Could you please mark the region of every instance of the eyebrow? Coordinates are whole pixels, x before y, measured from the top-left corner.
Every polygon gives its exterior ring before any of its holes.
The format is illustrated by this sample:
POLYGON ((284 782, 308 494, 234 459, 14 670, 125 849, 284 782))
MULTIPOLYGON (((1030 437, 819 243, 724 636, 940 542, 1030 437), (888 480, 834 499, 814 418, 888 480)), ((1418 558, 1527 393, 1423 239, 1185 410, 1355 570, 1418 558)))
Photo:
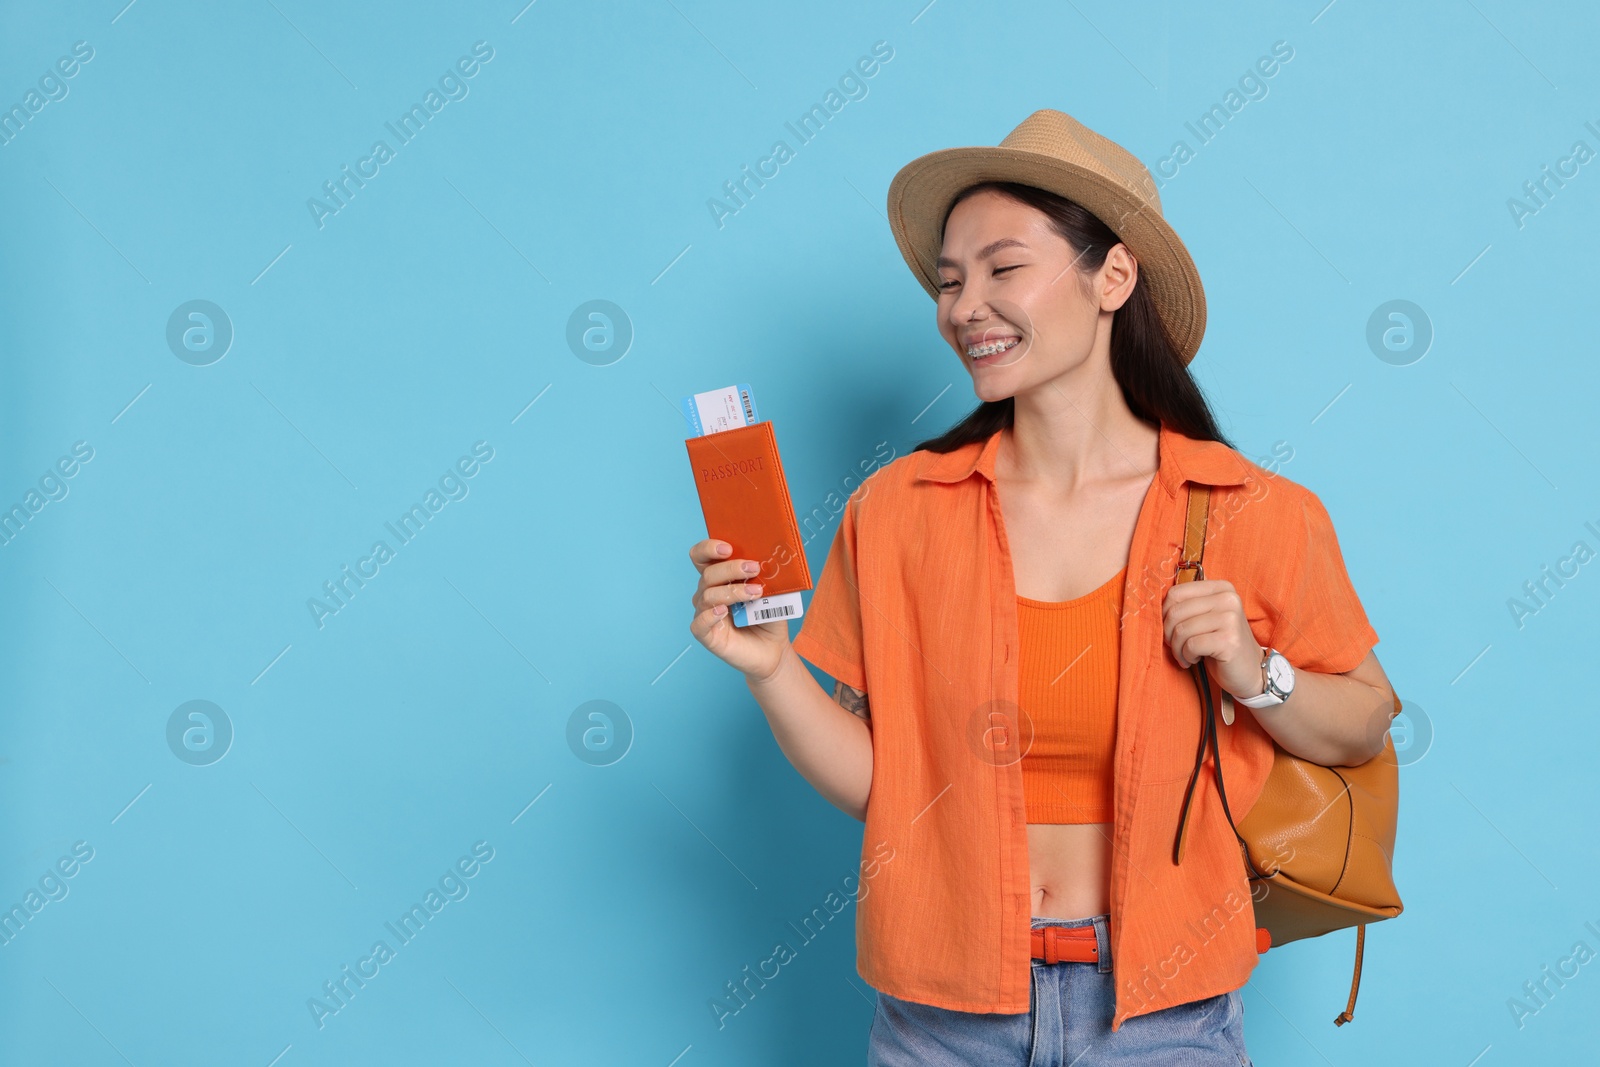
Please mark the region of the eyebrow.
MULTIPOLYGON (((1011 247, 1028 248, 1025 244, 1019 240, 1007 237, 999 239, 982 248, 975 257, 981 260, 988 258, 1002 248, 1011 247)), ((939 256, 935 264, 936 268, 956 267, 956 263, 947 257, 939 256)))

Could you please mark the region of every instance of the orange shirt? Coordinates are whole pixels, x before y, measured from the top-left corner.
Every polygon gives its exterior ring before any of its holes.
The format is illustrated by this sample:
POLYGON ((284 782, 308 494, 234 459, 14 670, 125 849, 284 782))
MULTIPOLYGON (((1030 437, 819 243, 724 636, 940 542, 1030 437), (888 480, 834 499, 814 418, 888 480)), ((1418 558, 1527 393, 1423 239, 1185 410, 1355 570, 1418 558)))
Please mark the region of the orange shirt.
POLYGON ((1017 596, 1019 632, 1018 657, 1020 719, 1015 725, 1028 823, 1110 823, 1113 815, 1113 765, 1121 593, 1126 566, 1098 588, 1071 601, 1048 602, 1017 596))
MULTIPOLYGON (((1017 721, 1019 630, 1011 558, 994 482, 999 432, 949 453, 912 452, 877 469, 849 498, 793 648, 829 676, 869 693, 874 772, 865 816, 863 860, 892 846, 894 862, 866 864, 857 910, 857 970, 872 987, 908 1000, 961 1011, 1016 1014, 1029 1012, 1031 888, 1022 771, 1015 757, 997 758, 988 733, 997 715, 1017 721)), ((1312 491, 1265 471, 1222 443, 1194 441, 1162 425, 1157 469, 1138 516, 1123 586, 1114 762, 1110 942, 1117 987, 1113 1031, 1132 1016, 1240 988, 1257 962, 1253 905, 1241 852, 1217 797, 1208 754, 1196 788, 1183 864, 1171 861, 1178 815, 1199 742, 1202 715, 1191 674, 1177 665, 1163 641, 1161 606, 1181 552, 1186 480, 1212 485, 1205 576, 1230 581, 1241 595, 1256 641, 1281 651, 1296 669, 1337 674, 1355 669, 1378 639, 1348 578, 1328 513, 1312 491)), ((1240 821, 1258 797, 1273 758, 1274 743, 1249 709, 1239 705, 1233 725, 1218 724, 1229 807, 1240 821)))

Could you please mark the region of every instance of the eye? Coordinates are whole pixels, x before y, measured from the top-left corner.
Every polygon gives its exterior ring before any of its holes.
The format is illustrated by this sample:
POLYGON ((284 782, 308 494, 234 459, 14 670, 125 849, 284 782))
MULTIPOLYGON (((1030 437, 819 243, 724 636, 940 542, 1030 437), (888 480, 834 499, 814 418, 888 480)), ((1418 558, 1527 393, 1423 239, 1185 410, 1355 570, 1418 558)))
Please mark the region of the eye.
MULTIPOLYGON (((991 272, 995 275, 999 275, 1012 270, 1017 269, 1024 264, 1016 264, 996 268, 991 272)), ((946 291, 959 284, 958 280, 952 279, 940 283, 938 287, 940 291, 946 291)))

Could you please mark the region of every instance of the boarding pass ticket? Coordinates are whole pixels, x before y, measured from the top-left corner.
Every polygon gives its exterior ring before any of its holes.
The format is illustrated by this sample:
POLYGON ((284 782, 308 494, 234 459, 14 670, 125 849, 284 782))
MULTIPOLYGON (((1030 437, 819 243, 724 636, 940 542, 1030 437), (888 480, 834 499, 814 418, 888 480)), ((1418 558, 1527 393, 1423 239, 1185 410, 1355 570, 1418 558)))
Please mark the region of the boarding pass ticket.
MULTIPOLYGON (((759 419, 751 385, 741 384, 684 397, 679 403, 695 437, 755 424, 759 419)), ((803 614, 802 593, 796 592, 729 604, 733 624, 739 628, 753 624, 800 618, 803 614)))

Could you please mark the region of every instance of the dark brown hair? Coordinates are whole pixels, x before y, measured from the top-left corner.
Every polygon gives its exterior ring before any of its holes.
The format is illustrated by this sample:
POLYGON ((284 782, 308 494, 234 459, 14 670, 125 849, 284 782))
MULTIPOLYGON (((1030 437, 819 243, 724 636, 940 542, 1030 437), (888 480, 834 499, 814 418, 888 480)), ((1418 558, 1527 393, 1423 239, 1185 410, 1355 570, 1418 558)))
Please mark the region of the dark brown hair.
MULTIPOLYGON (((1234 447, 1220 432, 1205 397, 1185 365, 1160 318, 1141 275, 1125 303, 1114 313, 1110 341, 1110 368, 1133 415, 1165 425, 1192 439, 1216 441, 1234 447)), ((1013 182, 984 182, 965 189, 952 201, 951 208, 980 190, 992 190, 1041 211, 1078 255, 1073 268, 1081 279, 1102 267, 1109 249, 1121 240, 1104 222, 1078 203, 1048 191, 1013 182)), ((947 453, 1013 424, 1014 398, 983 402, 958 423, 939 436, 918 443, 913 449, 947 453)))

